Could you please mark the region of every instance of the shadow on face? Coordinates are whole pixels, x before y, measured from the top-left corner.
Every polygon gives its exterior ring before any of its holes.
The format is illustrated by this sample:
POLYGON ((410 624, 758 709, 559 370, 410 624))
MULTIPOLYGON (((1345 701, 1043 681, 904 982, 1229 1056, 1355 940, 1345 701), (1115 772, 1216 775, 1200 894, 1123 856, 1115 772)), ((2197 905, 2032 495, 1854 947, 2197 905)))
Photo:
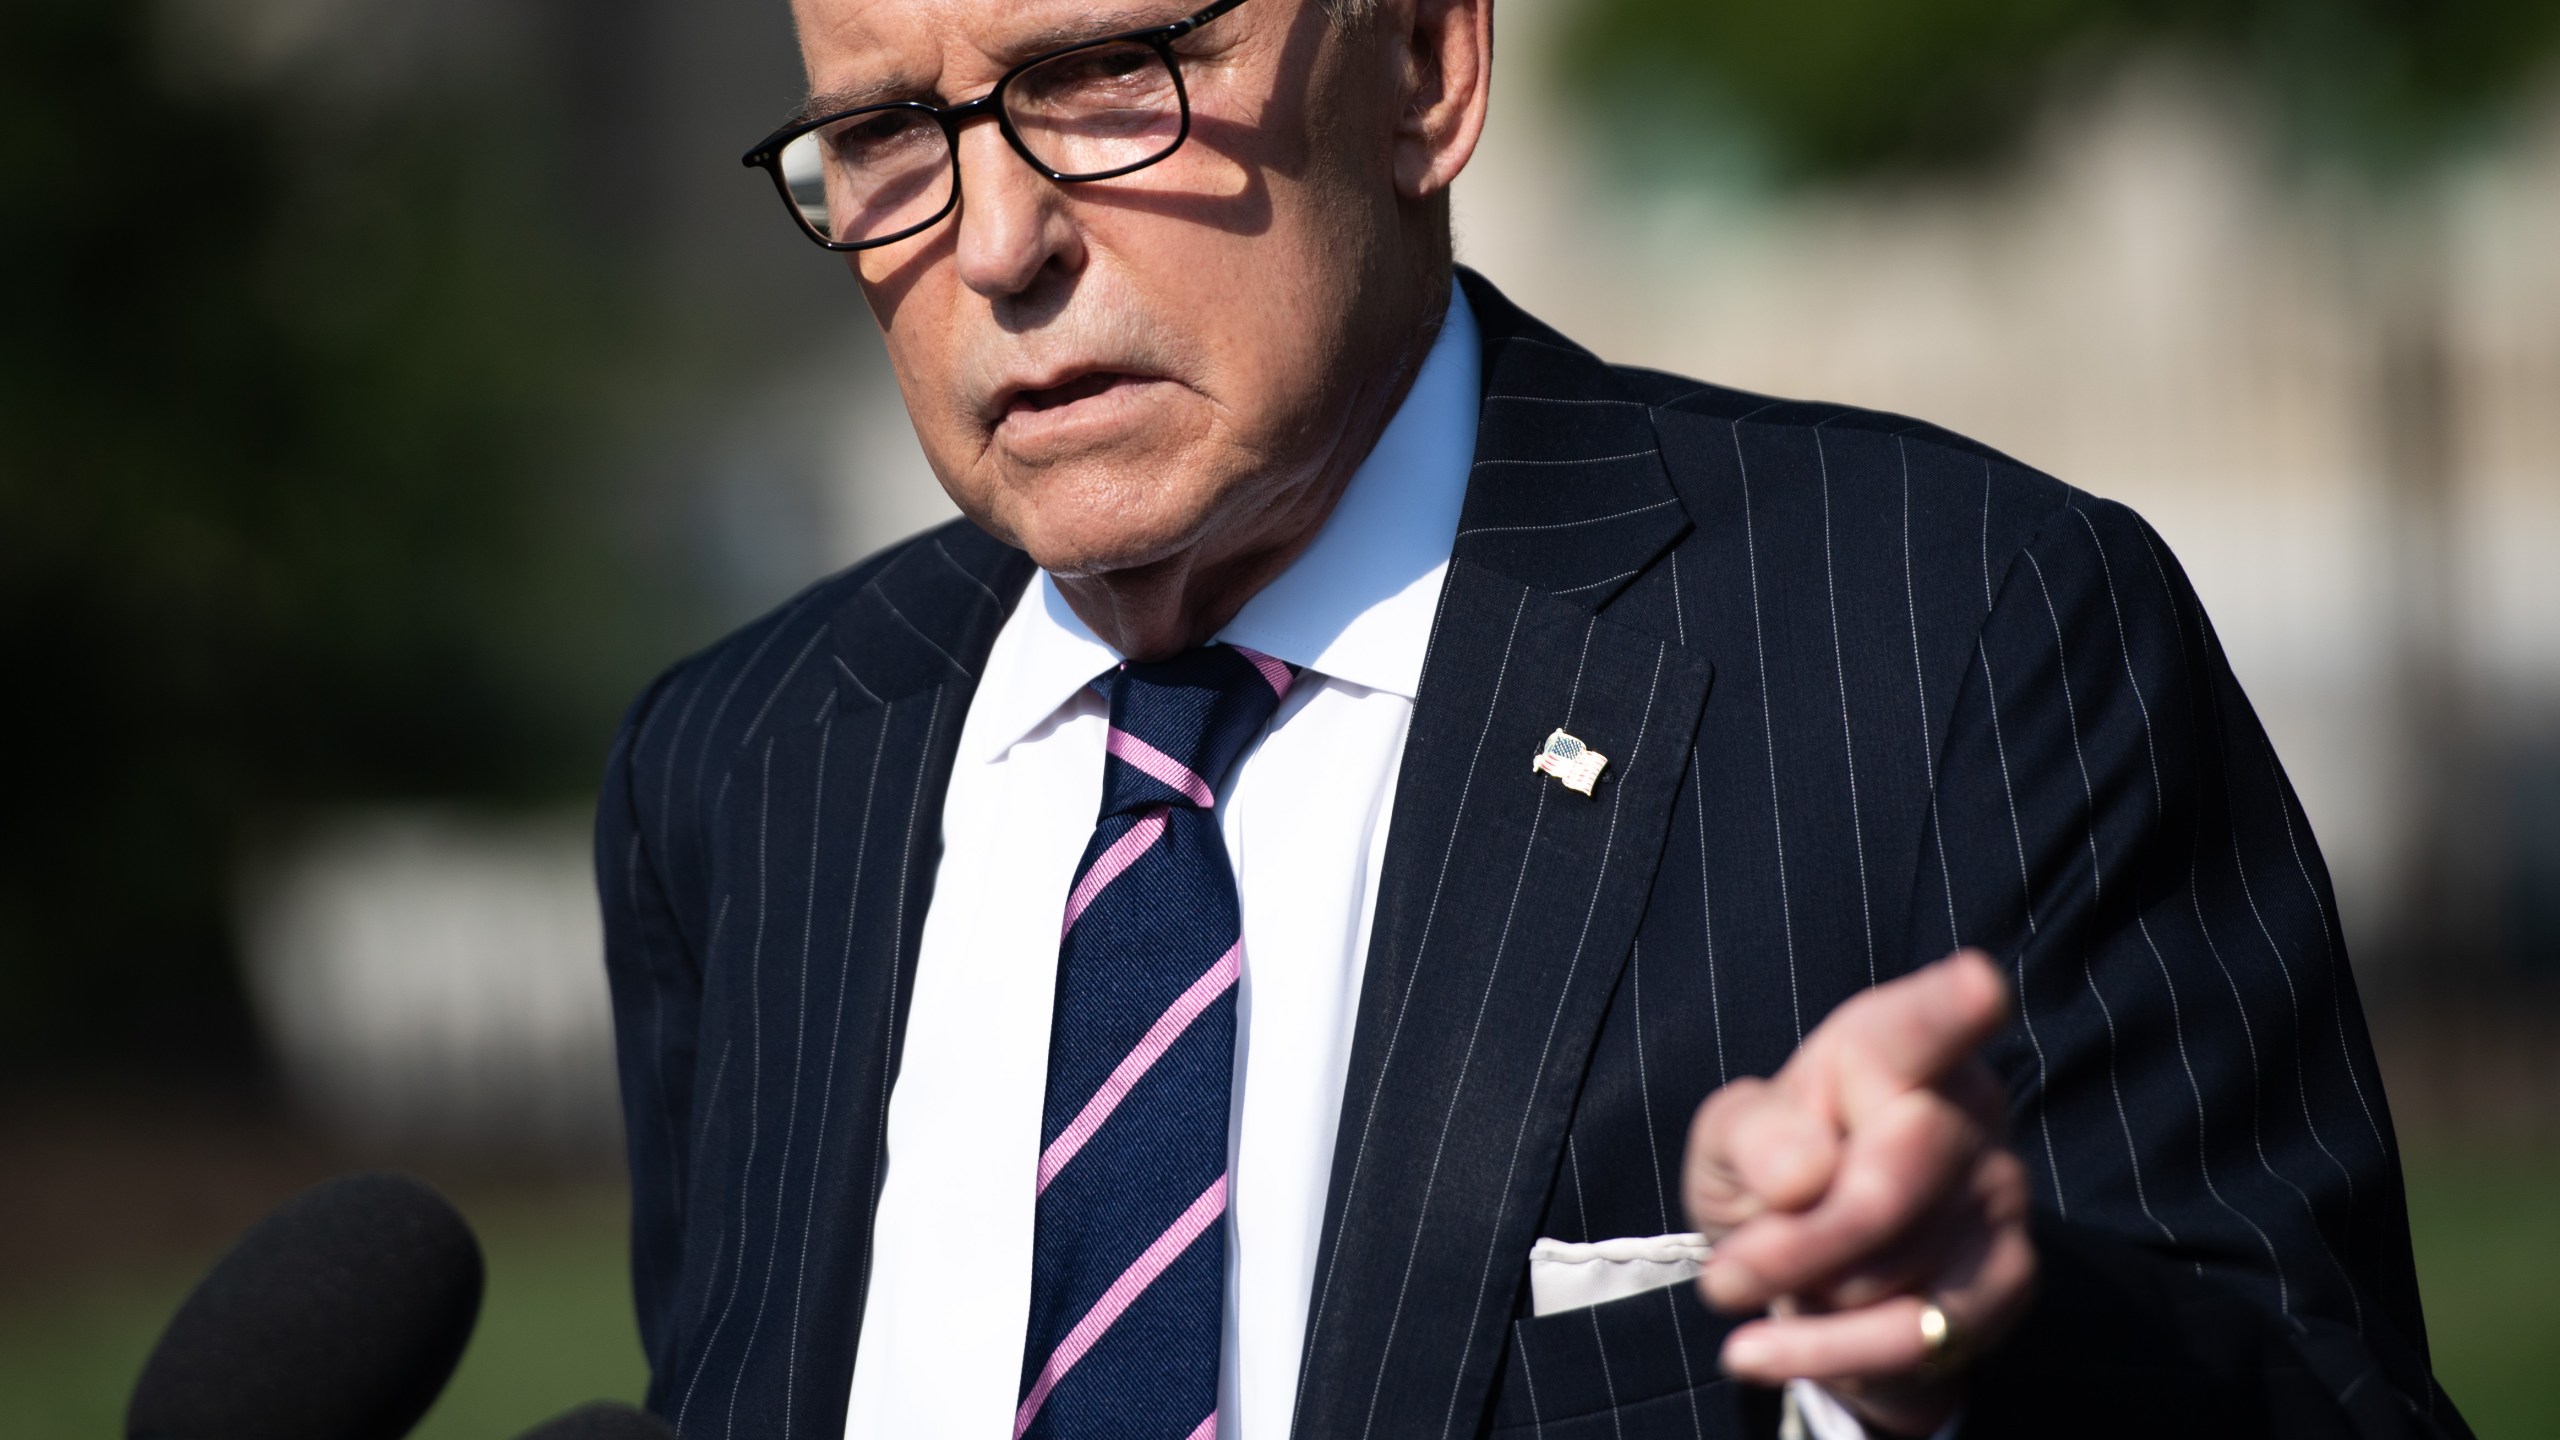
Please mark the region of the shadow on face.
MULTIPOLYGON (((1314 525, 1370 439, 1439 302, 1414 254, 1441 212, 1398 195, 1392 151, 1405 96, 1390 25, 1338 28, 1312 0, 1251 0, 1175 43, 1192 119, 1186 142, 1154 166, 1112 179, 1059 184, 1033 170, 990 121, 959 134, 960 200, 947 220, 915 237, 847 257, 886 338, 904 397, 929 461, 964 512, 1062 576, 1108 574, 1182 559, 1210 564, 1314 525)), ((1182 18, 1186 0, 1101 8, 1071 0, 802 0, 797 11, 812 89, 959 104, 985 94, 1014 65, 1061 44, 1182 18)))

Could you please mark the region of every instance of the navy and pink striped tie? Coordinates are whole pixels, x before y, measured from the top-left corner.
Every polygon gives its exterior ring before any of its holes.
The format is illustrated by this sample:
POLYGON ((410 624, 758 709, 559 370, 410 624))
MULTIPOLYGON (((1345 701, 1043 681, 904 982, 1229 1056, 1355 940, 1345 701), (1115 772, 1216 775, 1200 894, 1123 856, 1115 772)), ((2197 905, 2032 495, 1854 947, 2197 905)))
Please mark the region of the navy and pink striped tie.
POLYGON ((1110 725, 1101 810, 1067 903, 1062 930, 1043 1119, 1031 1308, 1014 1434, 1017 1440, 1208 1440, 1216 1431, 1228 1179, 1228 1133, 1243 930, 1235 882, 1214 809, 1216 787, 1268 722, 1297 673, 1282 662, 1238 647, 1210 646, 1155 663, 1125 664, 1094 682, 1110 703, 1110 725))

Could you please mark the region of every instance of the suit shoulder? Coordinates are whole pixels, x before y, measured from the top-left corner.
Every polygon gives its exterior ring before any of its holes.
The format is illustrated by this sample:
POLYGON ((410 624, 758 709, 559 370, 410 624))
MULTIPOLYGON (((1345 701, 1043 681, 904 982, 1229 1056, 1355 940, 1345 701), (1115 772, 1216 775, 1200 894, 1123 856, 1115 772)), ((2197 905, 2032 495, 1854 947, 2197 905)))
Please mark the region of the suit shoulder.
MULTIPOLYGON (((641 702, 653 712, 698 702, 704 689, 739 684, 774 651, 796 652, 812 635, 824 631, 835 614, 897 556, 925 539, 919 536, 902 541, 808 585, 768 611, 740 625, 703 648, 675 662, 645 691, 641 702)), ((649 716, 635 717, 645 726, 649 716)))
POLYGON ((1669 466, 1684 490, 1731 480, 1747 463, 1753 483, 1784 495, 1818 486, 1828 491, 1833 525, 1900 525, 1908 510, 1969 517, 1984 558, 1995 567, 2074 506, 2122 510, 1971 437, 1909 416, 1851 405, 1770 396, 1642 368, 1618 367, 1625 385, 1652 408, 1669 466))
POLYGON ((1907 451, 1942 463, 1934 468, 1971 468, 1977 478, 1989 475, 1995 505, 2005 500, 2050 509, 2066 504, 2078 491, 1989 445, 1939 425, 1897 413, 1832 402, 1772 396, 1639 367, 1614 367, 1626 385, 1657 412, 1773 431, 1821 432, 1888 442, 1863 452, 1861 458, 1907 451))

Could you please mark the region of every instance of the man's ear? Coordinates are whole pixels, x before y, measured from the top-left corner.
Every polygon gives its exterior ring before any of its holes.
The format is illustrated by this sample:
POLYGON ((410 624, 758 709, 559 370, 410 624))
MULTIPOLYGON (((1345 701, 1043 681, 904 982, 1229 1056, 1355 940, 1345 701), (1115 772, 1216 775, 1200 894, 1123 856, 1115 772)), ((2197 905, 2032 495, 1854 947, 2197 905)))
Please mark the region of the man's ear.
POLYGON ((1446 191, 1467 163, 1484 129, 1492 76, 1493 0, 1389 0, 1371 22, 1392 27, 1400 79, 1400 110, 1394 141, 1394 178, 1400 198, 1419 201, 1446 191))

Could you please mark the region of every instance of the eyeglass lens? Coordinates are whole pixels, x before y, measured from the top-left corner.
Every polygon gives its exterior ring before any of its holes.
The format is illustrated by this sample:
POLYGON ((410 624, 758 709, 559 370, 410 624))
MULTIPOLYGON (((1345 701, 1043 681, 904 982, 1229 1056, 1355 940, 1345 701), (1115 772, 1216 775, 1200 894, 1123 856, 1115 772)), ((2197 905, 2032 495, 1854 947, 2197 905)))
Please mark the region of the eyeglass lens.
MULTIPOLYGON (((998 99, 1024 151, 1059 179, 1096 178, 1151 163, 1170 153, 1183 136, 1182 90, 1164 54, 1144 42, 1110 42, 1060 54, 1013 76, 998 99)), ((929 109, 900 106, 864 111, 799 135, 785 145, 778 160, 791 202, 812 231, 844 245, 892 238, 936 219, 950 203, 956 178, 948 133, 929 109)))

